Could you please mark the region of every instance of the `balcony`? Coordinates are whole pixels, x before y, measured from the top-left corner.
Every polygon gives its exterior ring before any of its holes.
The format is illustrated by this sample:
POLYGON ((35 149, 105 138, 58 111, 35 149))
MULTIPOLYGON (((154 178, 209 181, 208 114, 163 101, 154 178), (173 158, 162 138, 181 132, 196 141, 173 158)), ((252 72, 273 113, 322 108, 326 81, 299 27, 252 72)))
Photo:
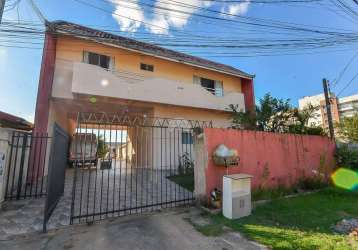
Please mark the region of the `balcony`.
POLYGON ((56 65, 53 90, 52 94, 54 97, 67 98, 73 98, 73 94, 80 94, 93 95, 124 99, 173 105, 225 111, 230 104, 237 104, 243 110, 245 110, 244 101, 244 94, 237 92, 224 92, 217 93, 195 84, 190 84, 174 80, 157 77, 149 77, 141 74, 123 71, 108 71, 97 66, 81 63, 60 60, 56 60, 56 65))

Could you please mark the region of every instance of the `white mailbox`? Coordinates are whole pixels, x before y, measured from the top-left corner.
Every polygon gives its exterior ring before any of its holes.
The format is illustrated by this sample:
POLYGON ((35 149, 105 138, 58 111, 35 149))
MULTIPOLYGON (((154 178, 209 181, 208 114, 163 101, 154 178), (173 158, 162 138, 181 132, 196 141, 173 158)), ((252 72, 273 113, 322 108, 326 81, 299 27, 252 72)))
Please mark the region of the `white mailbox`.
POLYGON ((231 175, 225 175, 223 178, 223 215, 227 218, 231 219, 235 219, 250 215, 251 213, 251 180, 252 176, 247 174, 235 174, 231 175))

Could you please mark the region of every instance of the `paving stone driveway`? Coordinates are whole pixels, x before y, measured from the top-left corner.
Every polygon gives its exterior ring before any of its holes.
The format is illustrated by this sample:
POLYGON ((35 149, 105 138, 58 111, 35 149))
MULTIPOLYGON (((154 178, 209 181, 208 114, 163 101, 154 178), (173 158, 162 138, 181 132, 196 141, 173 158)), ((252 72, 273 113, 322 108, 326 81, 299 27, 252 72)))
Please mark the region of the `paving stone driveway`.
MULTIPOLYGON (((38 231, 42 231, 45 202, 45 197, 34 199, 27 199, 4 202, 4 203, 0 211, 0 240, 4 240, 16 235, 32 233, 38 231)), ((60 200, 47 225, 47 229, 54 229, 69 225, 70 221, 71 198, 72 186, 71 176, 73 175, 73 171, 71 170, 66 173, 66 183, 63 197, 60 200)))
MULTIPOLYGON (((75 215, 83 214, 85 210, 99 212, 102 203, 102 212, 113 210, 113 208, 129 208, 139 206, 146 204, 155 204, 162 201, 179 200, 192 197, 192 193, 180 187, 176 184, 166 178, 168 173, 157 171, 133 171, 126 174, 128 175, 119 175, 119 170, 102 171, 96 178, 97 190, 93 191, 94 173, 90 177, 92 184, 90 189, 88 189, 89 171, 83 170, 79 171, 79 177, 83 177, 84 182, 77 182, 81 185, 76 185, 76 200, 74 210, 75 215), (100 185, 106 188, 103 190, 97 187, 100 185), (90 190, 88 197, 86 190, 90 190), (103 196, 101 201, 100 197, 100 192, 103 196), (127 181, 124 181, 125 176, 127 176, 127 181), (101 178, 103 173, 105 178, 101 178), (133 175, 130 180, 129 175, 133 175), (116 179, 116 183, 112 182, 116 179), (87 207, 87 203, 91 204, 87 207)), ((0 212, 0 241, 16 235, 30 233, 42 230, 45 198, 5 202, 0 212)), ((66 178, 64 195, 60 200, 47 225, 48 230, 62 227, 70 224, 70 219, 72 192, 74 173, 73 168, 66 171, 66 178)), ((153 206, 153 207, 132 211, 133 213, 140 212, 147 212, 161 208, 161 206, 153 206)), ((122 212, 94 218, 96 220, 107 217, 113 217, 127 213, 122 212)), ((183 203, 178 203, 177 206, 183 203)))

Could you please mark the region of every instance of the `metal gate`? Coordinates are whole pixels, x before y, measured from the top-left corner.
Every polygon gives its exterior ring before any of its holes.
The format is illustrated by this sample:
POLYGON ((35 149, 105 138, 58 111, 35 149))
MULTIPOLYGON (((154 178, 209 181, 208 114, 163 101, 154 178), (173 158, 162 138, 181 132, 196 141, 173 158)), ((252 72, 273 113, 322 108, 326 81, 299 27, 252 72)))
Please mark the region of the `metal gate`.
POLYGON ((129 214, 146 212, 162 208, 172 207, 192 203, 193 199, 194 179, 193 138, 193 131, 197 128, 212 127, 211 122, 147 117, 146 115, 138 116, 123 115, 100 113, 79 113, 78 118, 78 124, 76 132, 72 140, 70 151, 70 158, 73 163, 74 171, 71 213, 71 223, 90 222, 110 217, 122 216, 129 214))
POLYGON ((47 194, 45 204, 44 216, 43 227, 43 231, 46 232, 46 226, 49 219, 57 204, 64 192, 65 178, 65 172, 68 164, 68 153, 69 137, 65 131, 60 127, 56 123, 54 126, 53 138, 51 148, 51 152, 49 160, 48 182, 47 185, 47 194))
POLYGON ((46 193, 47 177, 46 157, 50 139, 46 134, 36 134, 18 131, 14 131, 11 138, 8 165, 6 175, 5 200, 10 200, 26 198, 38 198, 44 196, 46 193))

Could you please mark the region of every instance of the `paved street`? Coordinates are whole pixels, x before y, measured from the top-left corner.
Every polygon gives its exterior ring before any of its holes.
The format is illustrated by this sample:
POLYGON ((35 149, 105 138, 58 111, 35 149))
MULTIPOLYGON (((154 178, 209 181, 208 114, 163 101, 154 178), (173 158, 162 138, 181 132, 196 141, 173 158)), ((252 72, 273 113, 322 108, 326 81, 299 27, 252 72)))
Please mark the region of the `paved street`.
POLYGON ((46 234, 32 234, 5 241, 0 241, 0 249, 27 250, 27 249, 52 250, 66 249, 79 250, 85 249, 88 250, 108 249, 139 250, 161 250, 168 249, 179 250, 190 249, 194 250, 199 249, 211 250, 224 249, 250 249, 255 250, 261 248, 254 243, 248 241, 236 233, 227 233, 219 237, 206 237, 197 232, 187 220, 189 213, 182 208, 163 212, 157 212, 151 215, 136 215, 118 218, 112 220, 102 221, 101 223, 92 225, 77 225, 51 231, 46 234))

